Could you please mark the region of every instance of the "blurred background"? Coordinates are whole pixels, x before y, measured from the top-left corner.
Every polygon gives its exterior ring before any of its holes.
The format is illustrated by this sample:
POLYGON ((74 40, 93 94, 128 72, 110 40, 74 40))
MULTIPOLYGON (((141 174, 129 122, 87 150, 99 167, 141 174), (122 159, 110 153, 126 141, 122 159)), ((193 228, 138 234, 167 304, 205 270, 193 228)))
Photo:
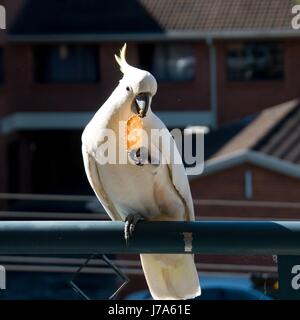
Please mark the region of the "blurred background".
MULTIPOLYGON (((128 45, 128 63, 151 71, 158 81, 158 92, 153 101, 152 110, 171 128, 203 127, 205 133, 205 169, 203 174, 190 178, 197 219, 295 220, 300 218, 300 105, 298 99, 300 95, 300 31, 291 29, 292 7, 299 1, 293 0, 125 0, 1 0, 0 4, 6 8, 7 30, 0 30, 0 220, 58 220, 109 219, 95 198, 85 176, 81 154, 81 134, 85 125, 114 89, 122 75, 113 57, 126 41, 128 45)), ((245 298, 262 299, 276 296, 278 287, 276 259, 272 257, 200 256, 195 257, 203 283, 204 298, 211 299, 245 298)), ((80 299, 68 284, 74 271, 84 260, 83 256, 64 257, 0 256, 0 264, 7 268, 7 290, 0 290, 0 298, 80 299)), ((102 261, 97 259, 79 275, 82 288, 92 298, 106 298, 118 288, 120 281, 102 261)), ((147 298, 146 286, 137 255, 115 256, 117 264, 131 280, 119 297, 147 298)))

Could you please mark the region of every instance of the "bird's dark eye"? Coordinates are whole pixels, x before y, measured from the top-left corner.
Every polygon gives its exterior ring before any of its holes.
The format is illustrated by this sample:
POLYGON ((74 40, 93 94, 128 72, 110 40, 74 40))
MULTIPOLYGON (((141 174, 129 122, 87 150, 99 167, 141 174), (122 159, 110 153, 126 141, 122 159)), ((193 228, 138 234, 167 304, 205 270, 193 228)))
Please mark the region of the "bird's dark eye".
POLYGON ((130 91, 130 87, 128 85, 126 88, 127 91, 130 91))

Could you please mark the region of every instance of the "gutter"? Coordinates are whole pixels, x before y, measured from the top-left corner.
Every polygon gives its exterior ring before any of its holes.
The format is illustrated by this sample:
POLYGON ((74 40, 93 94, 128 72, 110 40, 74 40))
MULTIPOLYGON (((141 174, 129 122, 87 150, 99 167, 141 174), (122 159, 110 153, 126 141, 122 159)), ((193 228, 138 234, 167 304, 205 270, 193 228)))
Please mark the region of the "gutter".
POLYGON ((250 163, 285 175, 295 178, 300 179, 300 169, 299 165, 291 163, 285 160, 280 159, 263 153, 262 152, 245 149, 212 159, 205 162, 204 166, 204 170, 202 174, 188 177, 190 180, 194 180, 201 176, 205 176, 225 170, 236 166, 242 164, 246 163, 250 163))
POLYGON ((212 38, 216 40, 221 39, 255 39, 278 38, 296 38, 300 37, 300 31, 289 28, 284 29, 278 28, 271 29, 252 29, 239 31, 233 30, 224 30, 202 31, 189 30, 183 31, 169 31, 157 33, 88 33, 84 34, 80 33, 66 34, 62 33, 58 34, 8 34, 8 42, 19 43, 29 43, 27 42, 36 43, 79 42, 97 42, 132 41, 169 41, 180 40, 184 41, 193 40, 205 40, 209 38, 212 38))

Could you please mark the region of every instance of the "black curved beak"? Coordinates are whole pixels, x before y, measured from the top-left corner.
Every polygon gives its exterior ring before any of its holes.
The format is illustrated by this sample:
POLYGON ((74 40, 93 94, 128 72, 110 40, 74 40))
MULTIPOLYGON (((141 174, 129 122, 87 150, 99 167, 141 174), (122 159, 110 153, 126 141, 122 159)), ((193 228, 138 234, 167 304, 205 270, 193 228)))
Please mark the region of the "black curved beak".
POLYGON ((141 93, 136 96, 135 101, 137 112, 140 117, 143 118, 145 117, 151 103, 151 97, 150 93, 141 93))

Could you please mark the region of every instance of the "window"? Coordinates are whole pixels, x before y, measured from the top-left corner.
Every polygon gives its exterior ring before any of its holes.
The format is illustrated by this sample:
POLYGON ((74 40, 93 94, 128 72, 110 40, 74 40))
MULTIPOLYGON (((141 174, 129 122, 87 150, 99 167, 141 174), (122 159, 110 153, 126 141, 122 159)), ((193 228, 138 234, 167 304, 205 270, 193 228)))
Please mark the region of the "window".
POLYGON ((253 181, 252 172, 250 170, 246 170, 244 174, 244 193, 245 197, 247 200, 251 200, 253 197, 253 181))
POLYGON ((194 79, 195 73, 195 65, 196 61, 193 53, 193 49, 190 45, 184 44, 159 44, 155 45, 151 44, 144 44, 140 46, 139 51, 140 61, 141 67, 152 73, 158 81, 186 81, 194 79))
POLYGON ((35 68, 35 81, 42 83, 51 83, 58 82, 69 83, 92 82, 98 81, 99 68, 98 59, 98 47, 91 45, 84 46, 76 45, 55 45, 53 46, 42 46, 34 48, 35 68))
POLYGON ((229 45, 227 49, 227 78, 231 81, 241 81, 264 80, 282 79, 284 75, 283 50, 283 47, 281 43, 271 42, 264 43, 260 42, 253 42, 249 43, 238 43, 229 45))

